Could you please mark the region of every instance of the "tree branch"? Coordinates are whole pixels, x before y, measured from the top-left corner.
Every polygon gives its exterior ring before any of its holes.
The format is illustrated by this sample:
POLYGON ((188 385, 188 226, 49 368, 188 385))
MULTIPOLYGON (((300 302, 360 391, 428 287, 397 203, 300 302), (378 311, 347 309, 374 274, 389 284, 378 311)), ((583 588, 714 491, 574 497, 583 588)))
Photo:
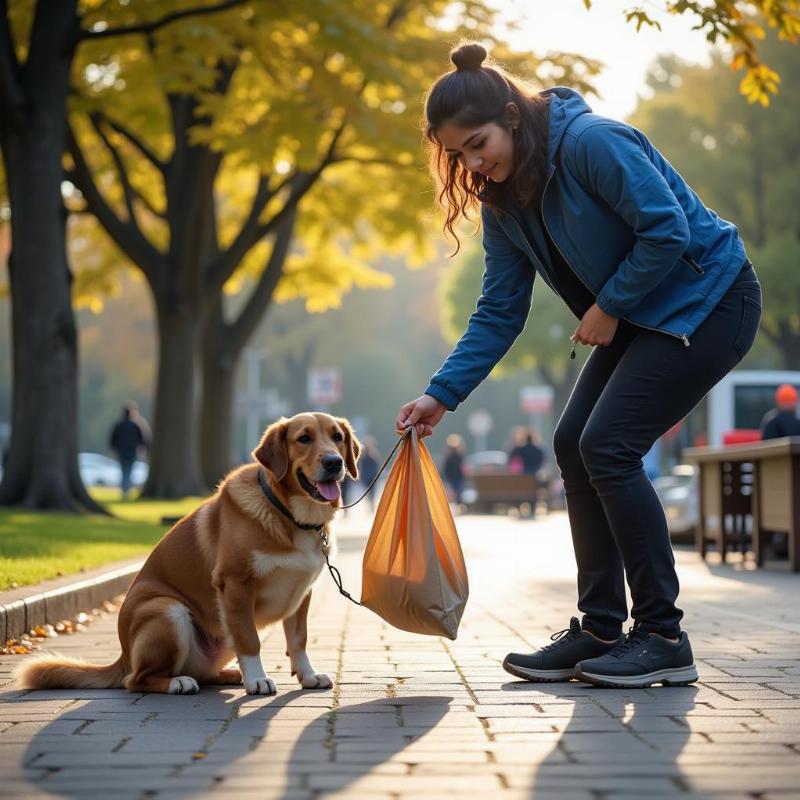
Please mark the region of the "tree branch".
POLYGON ((113 130, 125 138, 164 176, 167 170, 167 164, 157 157, 152 149, 148 146, 137 136, 118 122, 103 115, 104 119, 113 130))
POLYGON ((120 219, 102 195, 94 181, 93 176, 71 126, 68 122, 67 127, 67 145, 75 165, 74 170, 69 173, 70 179, 81 191, 86 201, 87 207, 95 216, 118 247, 141 269, 152 285, 157 284, 157 277, 165 265, 164 257, 142 234, 135 226, 120 219))
POLYGON ((150 23, 141 23, 93 31, 81 31, 79 35, 79 41, 97 39, 130 34, 150 34, 158 29, 178 20, 188 17, 219 12, 244 4, 248 0, 226 0, 215 5, 204 7, 197 7, 168 13, 150 23))
POLYGON ((237 319, 228 326, 230 331, 230 345, 234 353, 238 354, 248 342, 268 307, 277 285, 283 273, 283 268, 293 236, 297 215, 296 203, 285 215, 278 226, 270 257, 260 275, 256 286, 237 319))
POLYGON ((119 153, 109 140, 102 128, 97 114, 90 112, 88 116, 95 131, 102 141, 109 152, 115 165, 123 191, 127 211, 129 219, 129 223, 138 228, 133 201, 133 193, 126 169, 119 153))
POLYGON ((151 201, 146 197, 144 193, 131 184, 130 187, 135 196, 151 214, 160 218, 166 220, 166 212, 157 209, 151 201))
POLYGON ((8 16, 7 0, 0 0, 0 112, 0 117, 9 121, 14 128, 24 128, 25 120, 25 96, 19 81, 19 64, 16 57, 8 16))

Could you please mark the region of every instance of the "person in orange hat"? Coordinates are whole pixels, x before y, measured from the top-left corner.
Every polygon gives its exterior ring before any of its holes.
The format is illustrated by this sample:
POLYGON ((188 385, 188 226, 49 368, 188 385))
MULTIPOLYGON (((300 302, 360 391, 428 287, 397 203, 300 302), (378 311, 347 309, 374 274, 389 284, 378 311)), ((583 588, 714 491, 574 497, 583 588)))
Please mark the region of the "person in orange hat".
POLYGON ((788 436, 800 436, 800 420, 797 415, 798 394, 796 388, 792 384, 784 383, 777 388, 775 394, 775 407, 764 416, 760 426, 763 440, 778 438, 788 436))

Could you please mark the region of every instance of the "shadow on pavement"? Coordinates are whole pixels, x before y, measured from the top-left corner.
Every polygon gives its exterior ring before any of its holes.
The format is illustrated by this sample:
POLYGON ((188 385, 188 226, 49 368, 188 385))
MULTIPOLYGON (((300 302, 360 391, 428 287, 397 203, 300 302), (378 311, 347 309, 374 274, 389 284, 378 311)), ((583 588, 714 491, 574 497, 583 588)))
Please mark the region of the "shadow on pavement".
MULTIPOLYGON (((685 721, 686 714, 694 708, 698 690, 695 686, 621 690, 586 686, 582 683, 534 684, 519 681, 503 684, 503 690, 517 692, 521 697, 531 694, 530 703, 548 705, 548 699, 575 701, 563 711, 569 718, 562 730, 560 737, 550 752, 544 755, 539 751, 529 785, 531 798, 584 793, 594 796, 622 793, 635 797, 678 795, 686 791, 687 780, 677 762, 690 737, 690 730, 685 721)), ((703 795, 693 793, 693 799, 703 795)))
MULTIPOLYGON (((7 764, 2 771, 5 777, 34 790, 76 799, 92 797, 137 798, 163 792, 176 799, 210 790, 261 791, 266 796, 280 797, 284 793, 342 789, 367 775, 437 725, 445 715, 453 698, 421 695, 369 701, 332 710, 320 705, 320 698, 334 699, 331 692, 288 691, 273 698, 246 697, 223 687, 207 687, 193 696, 141 695, 132 704, 132 695, 119 691, 63 692, 64 698, 74 697, 79 707, 65 709, 44 726, 39 721, 26 747, 24 728, 20 729, 18 767, 7 764), (425 714, 415 713, 412 727, 402 725, 403 708, 411 705, 425 714), (307 722, 317 708, 320 714, 307 722)), ((35 701, 37 693, 51 699, 55 692, 31 692, 26 701, 35 701)), ((406 771, 398 765, 398 776, 406 771)))

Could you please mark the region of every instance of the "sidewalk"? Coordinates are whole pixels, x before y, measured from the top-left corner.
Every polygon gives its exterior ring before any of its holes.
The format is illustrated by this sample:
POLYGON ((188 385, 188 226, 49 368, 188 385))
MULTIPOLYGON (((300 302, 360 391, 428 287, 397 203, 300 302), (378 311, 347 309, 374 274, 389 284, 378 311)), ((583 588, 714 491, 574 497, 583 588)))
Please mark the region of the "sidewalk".
MULTIPOLYGON (((132 695, 122 691, 19 692, 10 681, 10 672, 20 657, 0 658, 0 797, 59 798, 275 798, 350 797, 364 799, 469 797, 516 798, 800 798, 800 577, 791 574, 702 565, 692 551, 677 553, 682 588, 681 603, 702 680, 692 687, 640 690, 596 689, 579 683, 531 684, 512 679, 499 666, 507 650, 528 651, 565 626, 575 610, 574 565, 565 515, 535 522, 471 516, 457 518, 470 574, 471 596, 457 642, 402 633, 340 597, 327 573, 322 575, 312 598, 308 650, 316 668, 336 678, 333 691, 300 692, 289 673, 280 626, 268 632, 261 655, 280 692, 276 697, 247 697, 241 689, 210 687, 195 696, 132 695)), ((78 634, 47 642, 54 649, 106 664, 118 656, 114 616, 108 616, 78 634)), ((358 596, 363 538, 356 535, 357 519, 351 518, 336 559, 347 589, 358 596)))

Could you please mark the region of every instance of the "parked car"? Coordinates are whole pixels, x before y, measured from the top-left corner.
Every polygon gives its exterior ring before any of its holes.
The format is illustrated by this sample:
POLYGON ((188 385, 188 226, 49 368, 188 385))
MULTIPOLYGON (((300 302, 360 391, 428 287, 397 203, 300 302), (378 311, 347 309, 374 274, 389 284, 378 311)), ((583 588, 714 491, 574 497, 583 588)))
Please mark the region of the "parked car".
MULTIPOLYGON (((81 478, 85 486, 119 486, 121 479, 120 466, 118 461, 102 454, 83 452, 78 457, 81 478)), ((145 462, 138 460, 134 462, 131 475, 132 485, 141 486, 146 482, 150 466, 145 462)))
POLYGON ((464 474, 468 477, 474 474, 488 474, 507 471, 508 456, 506 452, 495 450, 487 450, 472 453, 465 456, 463 464, 464 474))
POLYGON ((698 476, 695 466, 682 464, 674 467, 671 474, 657 478, 652 482, 664 508, 670 537, 677 541, 693 541, 699 517, 698 492, 698 476))

